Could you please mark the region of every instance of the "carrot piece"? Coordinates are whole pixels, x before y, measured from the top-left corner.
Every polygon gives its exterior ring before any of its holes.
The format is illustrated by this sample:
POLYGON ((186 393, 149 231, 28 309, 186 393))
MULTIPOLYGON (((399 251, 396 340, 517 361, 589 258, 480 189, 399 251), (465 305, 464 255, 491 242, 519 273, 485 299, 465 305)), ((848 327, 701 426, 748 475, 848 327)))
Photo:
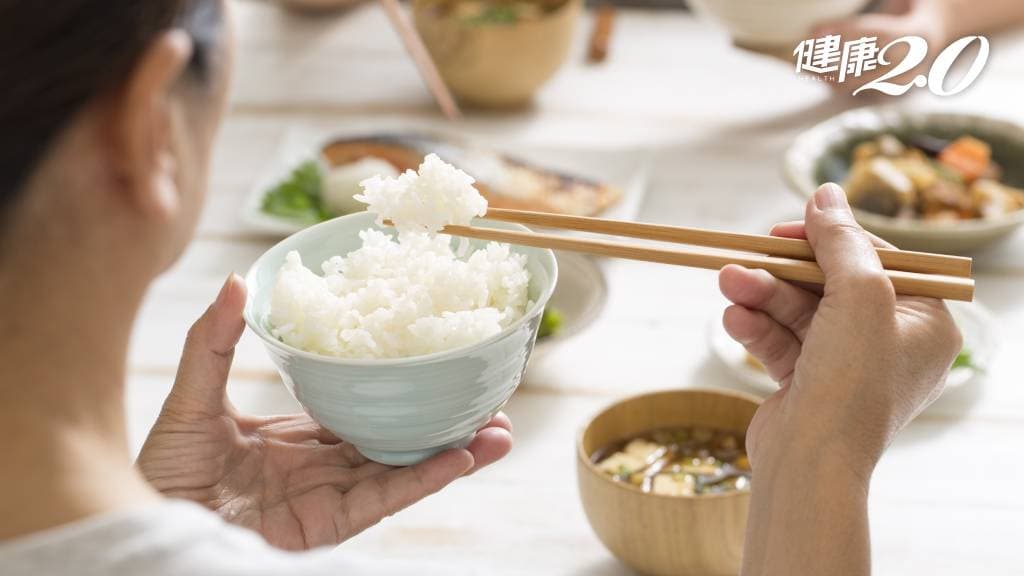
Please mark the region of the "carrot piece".
POLYGON ((939 161, 962 175, 966 182, 971 182, 978 179, 988 171, 991 164, 991 148, 987 143, 969 136, 964 136, 949 144, 939 155, 939 161))

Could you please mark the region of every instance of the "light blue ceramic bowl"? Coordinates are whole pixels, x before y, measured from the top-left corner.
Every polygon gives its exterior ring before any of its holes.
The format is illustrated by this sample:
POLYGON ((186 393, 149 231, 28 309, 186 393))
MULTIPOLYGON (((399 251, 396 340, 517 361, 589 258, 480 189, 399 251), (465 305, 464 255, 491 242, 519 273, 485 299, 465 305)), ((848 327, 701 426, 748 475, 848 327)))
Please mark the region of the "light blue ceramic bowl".
MULTIPOLYGON (((268 321, 271 293, 278 272, 288 252, 298 250, 305 265, 316 271, 331 256, 348 253, 360 246, 359 231, 369 228, 388 229, 375 226, 373 214, 357 213, 325 222, 292 235, 269 250, 255 262, 245 278, 249 295, 244 314, 248 326, 262 338, 287 387, 312 418, 372 460, 391 465, 413 465, 443 450, 467 446, 477 430, 489 421, 504 405, 520 383, 536 338, 541 315, 557 281, 557 264, 552 251, 516 246, 513 250, 527 255, 531 282, 528 295, 533 303, 524 317, 499 334, 473 346, 418 357, 380 360, 350 360, 322 356, 293 348, 273 336, 268 321)), ((520 225, 481 221, 476 226, 524 230, 520 225)), ((485 243, 473 241, 475 248, 485 243)))

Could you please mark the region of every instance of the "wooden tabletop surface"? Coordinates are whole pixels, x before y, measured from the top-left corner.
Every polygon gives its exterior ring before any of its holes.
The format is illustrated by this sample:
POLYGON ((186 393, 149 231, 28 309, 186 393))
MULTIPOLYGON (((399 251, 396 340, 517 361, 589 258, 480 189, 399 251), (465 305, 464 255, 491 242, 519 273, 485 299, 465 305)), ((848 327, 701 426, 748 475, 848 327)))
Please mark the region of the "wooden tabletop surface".
MULTIPOLYGON (((621 154, 644 159, 652 168, 648 189, 636 215, 638 220, 763 233, 773 222, 800 217, 803 202, 785 186, 780 175, 781 153, 797 133, 851 106, 818 83, 797 79, 790 64, 735 50, 720 30, 676 11, 625 11, 619 15, 608 61, 598 66, 584 63, 586 19, 567 64, 529 108, 507 114, 473 112, 456 128, 444 122, 377 4, 367 4, 338 15, 310 18, 287 14, 270 1, 236 0, 238 64, 231 110, 217 145, 209 201, 196 239, 180 263, 153 286, 137 324, 132 347, 128 413, 134 447, 138 449, 171 384, 186 331, 214 297, 229 271, 242 272, 276 240, 253 232, 240 218, 246 198, 289 134, 418 129, 456 131, 472 139, 509 150, 564 149, 594 161, 621 154)), ((506 408, 516 426, 516 447, 507 460, 386 521, 342 546, 337 554, 429 560, 483 574, 608 575, 632 574, 605 550, 589 529, 576 493, 572 440, 587 417, 618 397, 649 390, 679 387, 745 388, 711 356, 706 332, 724 308, 714 273, 632 262, 601 262, 608 281, 609 296, 597 322, 532 363, 526 382, 506 408)), ((1019 574, 1022 555, 1017 546, 1024 530, 1024 465, 1015 458, 1024 451, 1024 349, 1024 232, 976 256, 977 299, 994 314, 1001 344, 983 381, 944 397, 905 431, 878 466, 872 489, 871 522, 876 574, 1019 574)), ((917 95, 899 100, 907 106, 941 106, 1024 118, 1024 34, 994 38, 990 65, 975 85, 961 96, 946 99, 917 95)), ((256 337, 246 333, 237 353, 229 392, 241 408, 262 414, 297 410, 256 337)))

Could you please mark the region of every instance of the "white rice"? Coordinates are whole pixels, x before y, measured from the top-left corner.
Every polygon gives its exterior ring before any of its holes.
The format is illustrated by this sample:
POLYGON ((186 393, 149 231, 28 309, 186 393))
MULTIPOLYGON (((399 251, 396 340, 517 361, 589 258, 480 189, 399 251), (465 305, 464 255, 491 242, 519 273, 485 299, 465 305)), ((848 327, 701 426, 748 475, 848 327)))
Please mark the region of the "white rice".
POLYGON ((473 185, 475 181, 471 176, 442 161, 436 154, 429 154, 416 172, 409 170, 397 178, 374 176, 362 182, 363 194, 355 196, 356 200, 366 203, 368 211, 378 214, 378 224, 382 224, 385 219, 390 219, 400 232, 436 233, 449 224, 468 225, 473 217, 485 215, 487 208, 487 201, 473 185))
POLYGON ((484 249, 470 251, 464 243, 453 251, 451 237, 433 233, 448 224, 463 224, 486 212, 487 203, 472 186, 472 178, 430 154, 417 173, 410 171, 396 179, 375 177, 365 182, 362 198, 381 219, 389 219, 399 226, 399 239, 372 229, 361 232, 362 247, 344 256, 335 256, 322 264, 323 277, 306 268, 297 252, 290 253, 280 271, 272 294, 270 320, 275 335, 287 344, 311 352, 343 358, 396 358, 422 355, 471 345, 496 334, 523 316, 528 304, 529 276, 524 255, 512 253, 507 245, 491 243, 484 249))

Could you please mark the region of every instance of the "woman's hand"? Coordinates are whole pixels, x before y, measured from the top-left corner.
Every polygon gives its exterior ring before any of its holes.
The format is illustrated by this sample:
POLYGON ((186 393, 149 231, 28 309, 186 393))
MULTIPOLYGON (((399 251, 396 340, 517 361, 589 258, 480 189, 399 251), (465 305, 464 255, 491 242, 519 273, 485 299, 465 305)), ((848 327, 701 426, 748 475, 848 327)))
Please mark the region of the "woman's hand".
POLYGON ((723 320, 727 332, 761 362, 782 388, 765 402, 751 426, 748 442, 754 465, 778 443, 794 441, 786 436, 799 431, 799 437, 842 450, 860 470, 867 473, 895 435, 941 393, 945 377, 962 344, 959 332, 942 300, 897 296, 876 255, 875 247, 892 247, 861 229, 852 215, 841 187, 826 183, 807 206, 805 223, 778 224, 772 235, 808 239, 827 278, 822 294, 777 279, 765 272, 730 265, 720 272, 721 291, 734 305, 726 309, 723 320))
POLYGON ((139 456, 137 466, 154 487, 168 496, 197 501, 233 522, 259 532, 272 544, 290 550, 337 544, 464 476, 505 456, 512 446, 511 422, 501 414, 482 429, 467 449, 448 451, 418 465, 406 468, 394 468, 368 461, 349 444, 338 440, 305 415, 260 418, 239 414, 228 401, 225 388, 235 346, 245 326, 241 316, 246 290, 238 276, 230 277, 215 302, 190 330, 174 386, 139 456))
POLYGON ((843 190, 832 183, 821 187, 806 208, 805 222, 776 225, 773 235, 808 239, 826 278, 823 293, 781 281, 766 273, 731 265, 719 274, 722 293, 735 304, 724 311, 724 328, 769 370, 782 387, 758 409, 748 431, 747 446, 755 474, 744 562, 746 574, 868 574, 870 565, 867 531, 867 491, 875 464, 897 433, 940 394, 951 363, 961 348, 961 336, 944 304, 938 300, 896 296, 875 252, 875 246, 889 246, 860 229, 850 210, 843 190))

